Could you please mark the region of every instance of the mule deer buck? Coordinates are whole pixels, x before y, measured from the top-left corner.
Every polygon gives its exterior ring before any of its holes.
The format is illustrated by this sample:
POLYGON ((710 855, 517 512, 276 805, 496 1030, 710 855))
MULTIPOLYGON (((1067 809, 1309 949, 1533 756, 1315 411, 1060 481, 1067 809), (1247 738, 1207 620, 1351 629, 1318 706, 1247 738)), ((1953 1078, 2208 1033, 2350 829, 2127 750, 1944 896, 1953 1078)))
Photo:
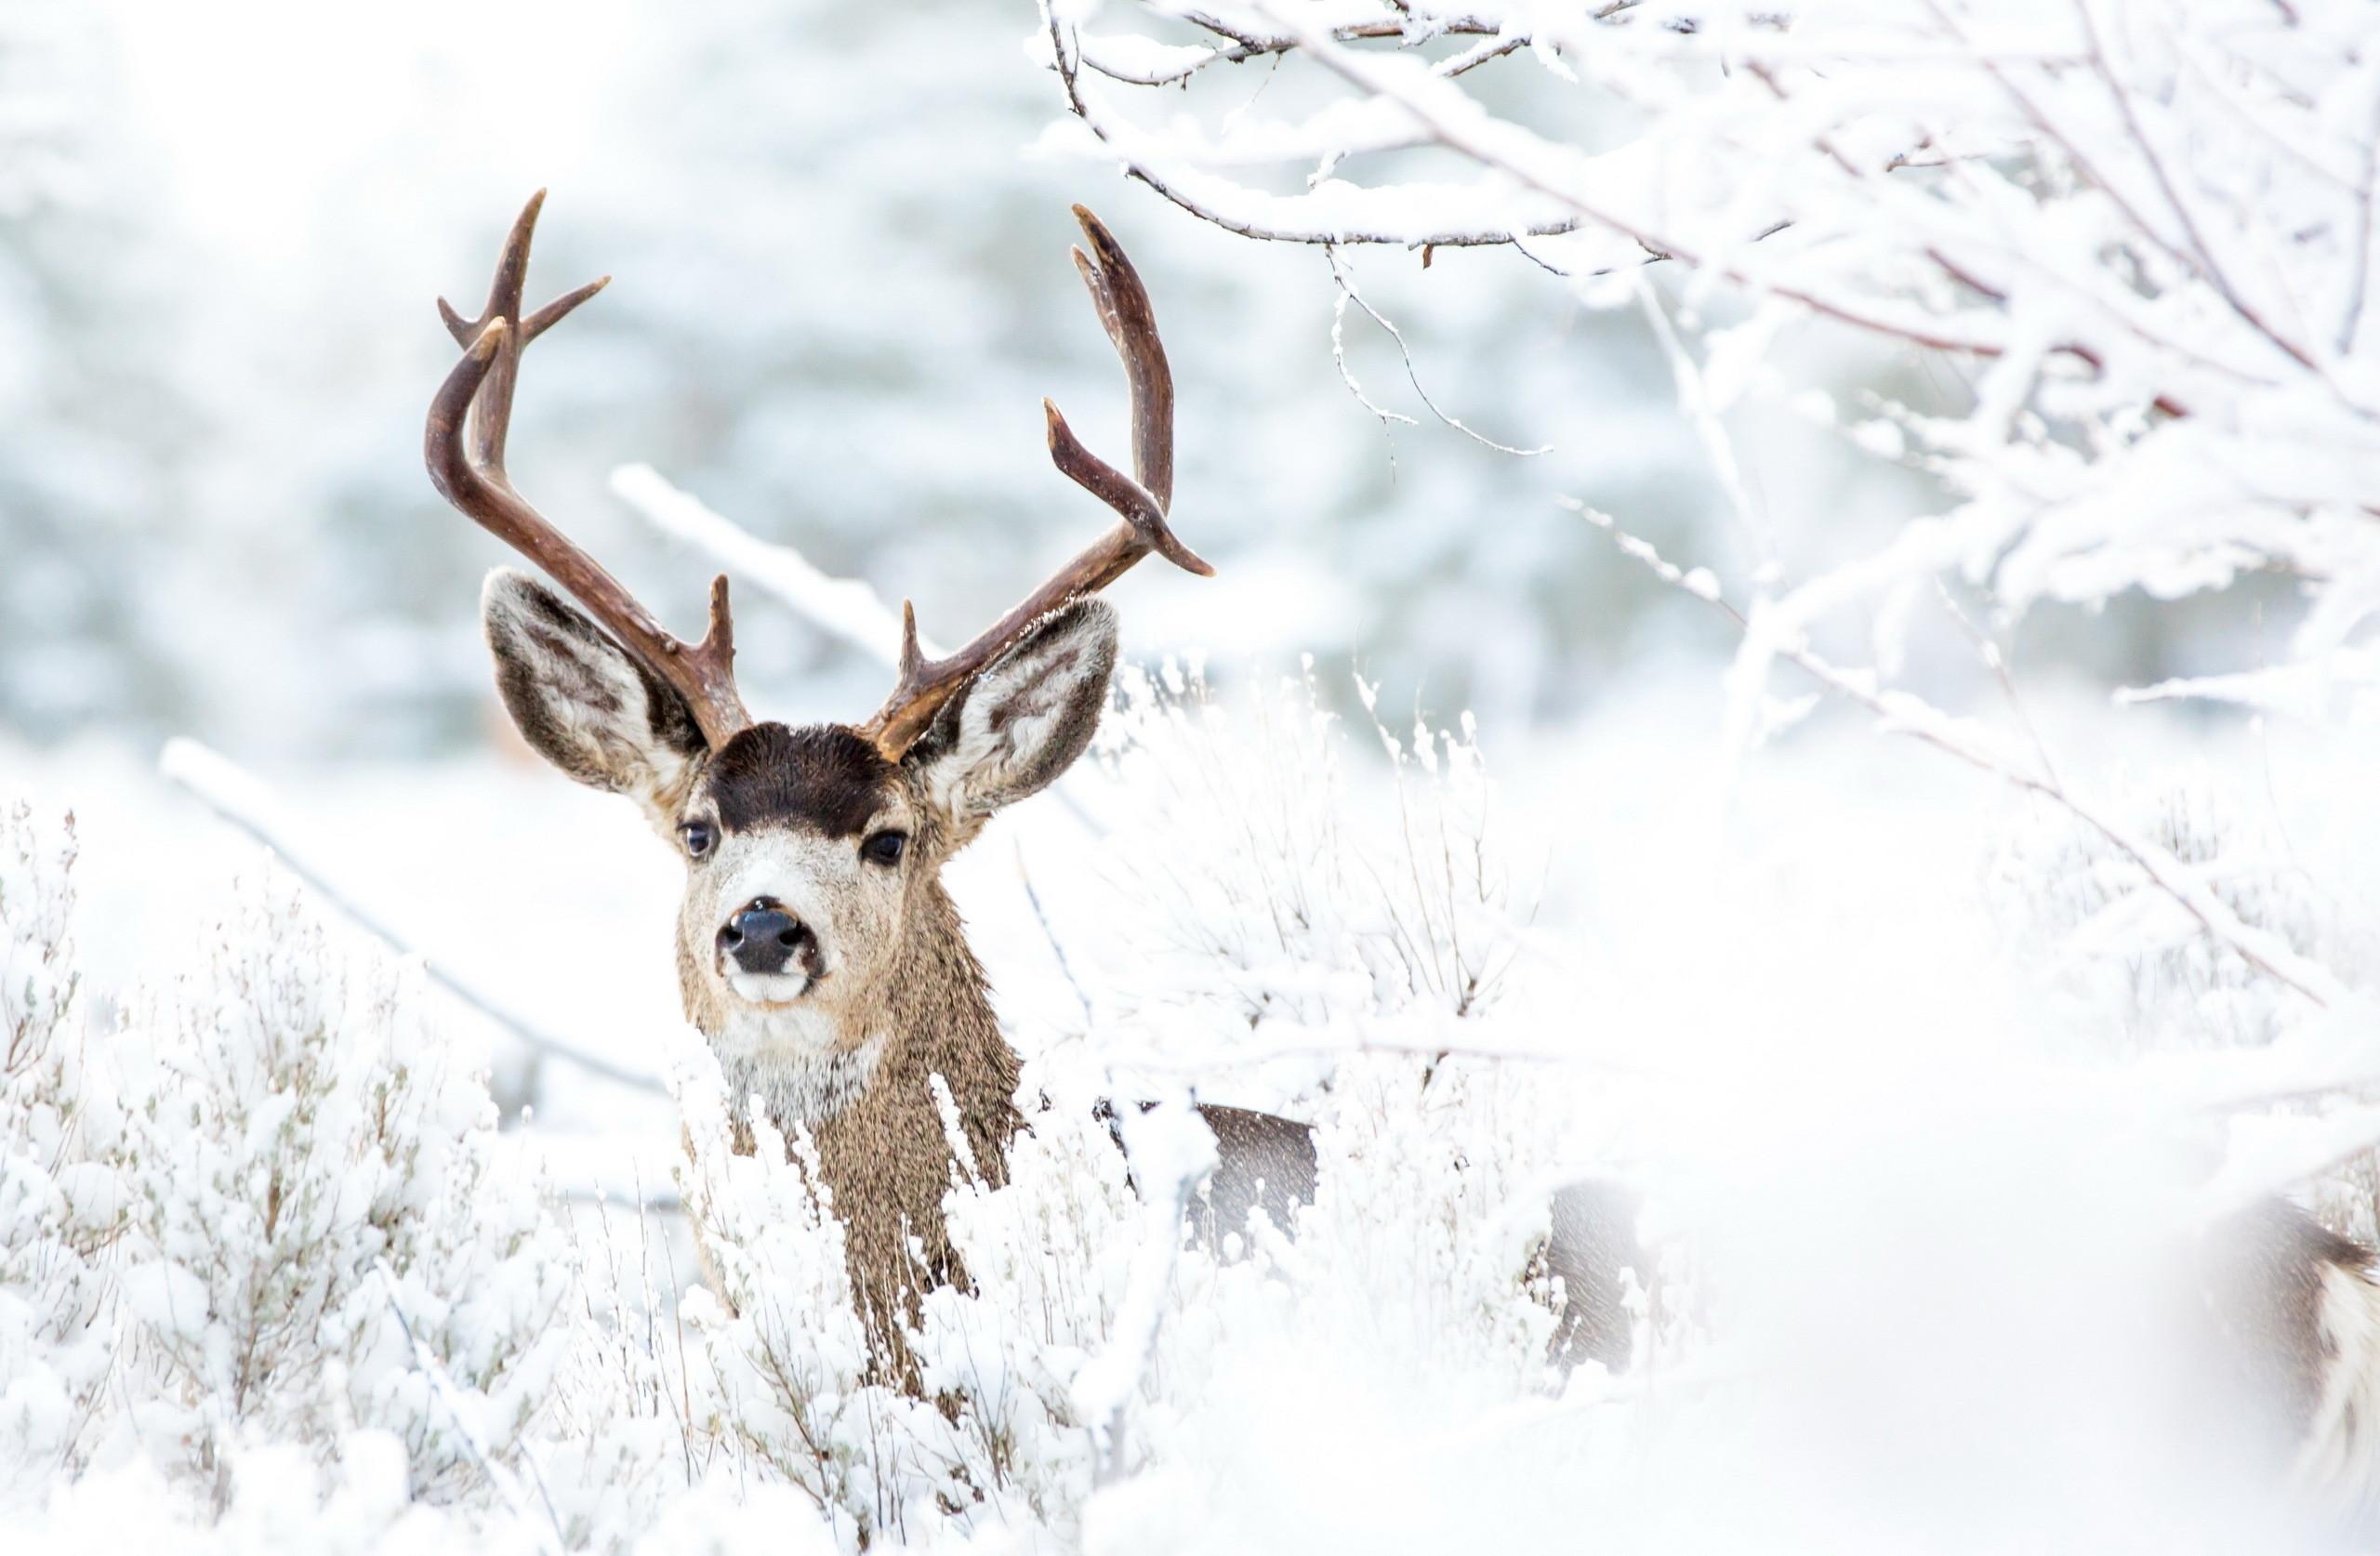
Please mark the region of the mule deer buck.
MULTIPOLYGON (((438 306, 464 354, 435 395, 424 444, 431 480, 450 503, 545 571, 577 604, 518 571, 492 573, 482 603, 501 698, 525 741, 574 780, 631 798, 687 864, 676 956, 685 1011, 716 1052, 733 1097, 760 1096, 774 1124, 811 1129, 879 1354, 913 1381, 901 1337, 924 1284, 966 1280, 944 1224, 942 1199, 955 1168, 930 1078, 947 1084, 980 1174, 1004 1181, 1019 1068, 939 871, 998 811, 1049 786, 1085 751, 1104 702, 1117 653, 1116 615, 1095 594, 1151 552, 1195 574, 1213 572, 1167 525, 1172 485, 1172 383, 1146 295, 1122 248, 1090 212, 1075 209, 1089 246, 1073 257, 1129 377, 1134 469, 1130 477, 1088 450, 1045 401, 1049 452, 1060 469, 1121 516, 1118 522, 985 632, 944 659, 925 659, 908 607, 896 686, 865 722, 795 728, 751 719, 736 689, 727 578, 713 581, 707 634, 694 644, 672 638, 618 582, 514 491, 505 466, 509 415, 523 349, 603 286, 602 280, 524 314, 522 289, 542 192, 522 210, 503 249, 486 306, 476 320, 438 306)), ((1316 1157, 1305 1128, 1262 1114, 1203 1108, 1222 1152, 1209 1204, 1228 1223, 1263 1200, 1277 1218, 1312 1192, 1316 1157)))

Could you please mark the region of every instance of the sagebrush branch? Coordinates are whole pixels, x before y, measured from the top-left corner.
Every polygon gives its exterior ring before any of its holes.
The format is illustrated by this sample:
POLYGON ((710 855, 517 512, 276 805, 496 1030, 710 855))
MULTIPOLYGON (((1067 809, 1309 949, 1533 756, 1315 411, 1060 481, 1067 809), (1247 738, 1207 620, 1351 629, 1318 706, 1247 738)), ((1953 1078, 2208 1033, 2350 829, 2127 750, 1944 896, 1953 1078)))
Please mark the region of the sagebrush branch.
MULTIPOLYGON (((2253 967, 2324 1009, 2347 1005, 2356 994, 2327 968, 2297 952, 2275 935, 2242 921, 2189 864, 2081 803, 2052 775, 2032 773, 1990 749, 1956 719, 1911 693, 1880 690, 1860 674, 1839 669, 1796 640, 1773 641, 1773 652, 1834 692, 1870 710, 1887 732, 1913 737, 2008 785, 2045 799, 2071 816, 2137 867, 2153 886, 2174 901, 2212 938, 2253 967)), ((1664 559, 1652 545, 1620 528, 1609 514, 1566 498, 1565 505, 1610 535, 1623 551, 1665 582, 1722 613, 1742 631, 1753 631, 1753 621, 1727 600, 1707 574, 1687 574, 1664 559)))

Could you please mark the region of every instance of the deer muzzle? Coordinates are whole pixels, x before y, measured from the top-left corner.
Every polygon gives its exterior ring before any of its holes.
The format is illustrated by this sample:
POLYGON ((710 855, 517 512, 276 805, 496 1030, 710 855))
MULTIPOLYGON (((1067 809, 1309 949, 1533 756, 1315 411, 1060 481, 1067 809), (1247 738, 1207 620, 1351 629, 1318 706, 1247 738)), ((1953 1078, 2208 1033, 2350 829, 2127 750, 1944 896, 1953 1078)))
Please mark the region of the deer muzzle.
POLYGON ((717 933, 723 970, 756 978, 801 977, 806 986, 824 975, 818 938, 807 924, 772 899, 755 899, 731 917, 717 933))

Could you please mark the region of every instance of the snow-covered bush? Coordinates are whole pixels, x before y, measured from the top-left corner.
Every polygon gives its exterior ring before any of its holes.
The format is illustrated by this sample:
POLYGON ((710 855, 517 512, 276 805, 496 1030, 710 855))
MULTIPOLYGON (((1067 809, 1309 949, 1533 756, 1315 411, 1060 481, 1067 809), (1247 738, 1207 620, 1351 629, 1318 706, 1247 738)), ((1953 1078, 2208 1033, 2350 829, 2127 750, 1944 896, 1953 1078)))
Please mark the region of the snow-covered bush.
POLYGON ((482 1063, 430 1021, 419 972, 321 922, 286 882, 251 881, 209 933, 193 969, 140 992, 115 1030, 87 1031, 73 1003, 72 830, 41 826, 19 805, 0 838, 0 927, 6 928, 8 1062, 0 1099, 0 1446, 7 1467, 0 1496, 35 1498, 90 1466, 163 1477, 178 1499, 238 1523, 262 1492, 341 1507, 355 1495, 395 1514, 413 1503, 519 1498, 512 1461, 549 1399, 572 1329, 559 1321, 575 1291, 569 1244, 547 1214, 538 1185, 502 1166, 482 1063))
POLYGON ((405 1445, 415 1496, 448 1497, 510 1452, 548 1396, 563 1338, 554 1322, 571 1289, 563 1245, 544 1215, 536 1185, 496 1169, 494 1113, 480 1060, 428 1021, 421 974, 321 923, 285 883, 250 883, 233 911, 211 929, 201 967, 149 995, 115 1037, 123 1122, 111 1154, 126 1193, 127 1223, 118 1268, 139 1354, 159 1370, 158 1395, 135 1413, 146 1438, 187 1445, 195 1470, 211 1474, 242 1437, 317 1443, 326 1454, 352 1429, 387 1431, 405 1445))
POLYGON ((1269 1089, 1250 1101, 1279 1106, 1320 1085, 1336 1052, 1388 1047, 1424 1057, 1476 1039, 1459 1033, 1492 1009, 1524 946, 1533 879, 1517 882, 1492 827, 1493 792, 1473 727, 1438 731, 1418 717, 1407 740, 1376 719, 1376 688, 1355 683, 1370 726, 1356 732, 1329 711, 1309 665, 1302 675, 1231 697, 1219 696, 1200 673, 1171 666, 1155 676, 1127 666, 1095 746, 1113 791, 1103 796, 1101 871, 1117 903, 1095 990, 1111 1062, 1159 1056, 1169 1070, 1261 1075, 1269 1089), (1348 765, 1366 766, 1350 739, 1374 740, 1388 757, 1388 783, 1352 781, 1348 765))
POLYGON ((736 1444, 769 1477, 795 1487, 830 1523, 872 1533, 897 1521, 919 1490, 909 1481, 906 1430, 932 1409, 869 1382, 869 1348, 847 1272, 842 1231, 812 1169, 806 1139, 789 1143, 759 1111, 730 1103, 708 1050, 692 1046, 679 1066, 679 1090, 689 1157, 680 1175, 681 1193, 704 1251, 708 1290, 691 1294, 683 1314, 719 1386, 705 1426, 736 1444), (752 1151, 736 1154, 735 1121, 750 1128, 752 1151))
POLYGON ((106 1170, 85 1155, 83 1095, 86 1078, 73 935, 76 842, 72 816, 52 822, 20 801, 0 811, 0 1503, 76 1466, 110 1369, 109 1273, 102 1256, 112 1229, 109 1213, 114 1198, 106 1170))
POLYGON ((1005 1187, 955 1183, 947 1209, 973 1287, 930 1292, 911 1341, 928 1397, 913 1398, 876 1372, 845 1265, 843 1237, 806 1136, 787 1141, 758 1112, 747 1115, 754 1154, 739 1155, 717 1068, 707 1049, 690 1040, 676 1070, 690 1153, 681 1181, 712 1286, 684 1303, 684 1322, 704 1363, 694 1381, 702 1425, 726 1441, 746 1474, 793 1484, 844 1538, 927 1537, 948 1523, 962 1529, 1018 1521, 1064 1530, 1089 1485, 1091 1451, 1067 1391, 1074 1373, 1104 1336, 1123 1272, 1117 1233, 1135 1217, 1123 1161, 1085 1100, 1036 1115, 1012 1147, 1005 1187))
POLYGON ((170 1505, 167 1523, 216 1541, 364 1549, 473 1535, 516 1546, 694 1549, 741 1524, 733 1508, 774 1506, 780 1536, 826 1549, 965 1540, 1025 1529, 1063 1548, 1131 1523, 1130 1505, 1223 1483, 1265 1370, 1394 1368, 1465 1410, 1559 1385, 1546 1356, 1559 1301, 1541 1268, 1548 1200, 1565 1136, 1539 1076, 1465 1051, 1523 1041, 1501 997, 1524 958, 1475 742, 1418 729, 1410 743, 1368 732, 1392 759, 1383 782, 1302 679, 1232 705, 1194 678, 1134 678, 1084 802, 1145 817, 1064 877, 1069 899, 1128 934, 1083 949, 1103 1008, 1091 1046, 1034 1056, 1004 1184, 953 1181, 946 1211, 971 1284, 929 1293, 910 1338, 924 1397, 879 1374, 853 1300, 841 1229, 800 1136, 788 1141, 724 1091, 709 1050, 687 1033, 674 1064, 685 1149, 678 1187, 708 1289, 640 1290, 609 1222, 549 1207, 497 1138, 476 1048, 434 1019, 420 972, 324 922, 278 875, 243 882, 188 970, 132 992, 93 1060, 71 1005, 70 844, 17 816, 5 887, 19 1052, 8 1099, 10 1197, 7 1299, 15 1393, 20 1483, 57 1540, 80 1539, 104 1514, 103 1486, 170 1505), (1181 1197, 1213 1155, 1178 1075, 1134 1063, 1183 1034, 1239 1069, 1280 1062, 1316 1138, 1323 1187, 1294 1224, 1226 1229, 1212 1246, 1184 1228, 1181 1197), (1192 838, 1165 872, 1133 865, 1192 838))
MULTIPOLYGON (((2175 897, 2159 890, 2135 864, 2066 811, 2037 799, 2013 804, 1987 868, 1986 885, 2016 955, 2056 970, 2096 1043, 2135 1051, 2269 1043, 2313 1013, 2303 993, 2277 982, 2228 942, 2212 939, 2175 897)), ((2337 903, 2297 860, 2269 815, 2237 803, 2202 762, 2176 768, 2152 787, 2123 785, 2109 798, 2122 825, 2198 876, 2241 924, 2314 963, 2351 971, 2360 960, 2337 903)))
POLYGON ((1078 1085, 1034 1119, 1012 1151, 1007 1185, 955 1187, 949 1222, 974 1284, 931 1293, 912 1341, 932 1398, 914 1399, 871 1376, 866 1335, 852 1309, 839 1228, 793 1141, 790 1162, 763 1117, 751 1120, 759 1154, 736 1156, 714 1069, 697 1050, 681 1075, 693 1154, 684 1184, 716 1290, 690 1294, 684 1308, 697 1425, 724 1440, 738 1480, 792 1484, 851 1549, 865 1538, 919 1543, 1001 1527, 1029 1527, 1069 1546, 1102 1491, 1150 1476, 1195 1501, 1225 1495, 1254 1391, 1288 1369, 1336 1382, 1369 1372, 1404 1380, 1447 1405, 1492 1410, 1559 1385, 1547 1360, 1554 1297, 1532 1279, 1546 1217, 1544 1162, 1527 1145, 1548 1138, 1524 1076, 1450 1062, 1422 1088, 1410 1058, 1368 1061, 1339 1088, 1339 1117, 1320 1131, 1322 1193, 1291 1230, 1258 1223, 1226 1250, 1183 1243, 1177 1199, 1161 1191, 1162 1130, 1203 1136, 1194 1114, 1135 1115, 1126 1131, 1139 1177, 1158 1191, 1145 1208, 1126 1180, 1127 1160, 1078 1085))

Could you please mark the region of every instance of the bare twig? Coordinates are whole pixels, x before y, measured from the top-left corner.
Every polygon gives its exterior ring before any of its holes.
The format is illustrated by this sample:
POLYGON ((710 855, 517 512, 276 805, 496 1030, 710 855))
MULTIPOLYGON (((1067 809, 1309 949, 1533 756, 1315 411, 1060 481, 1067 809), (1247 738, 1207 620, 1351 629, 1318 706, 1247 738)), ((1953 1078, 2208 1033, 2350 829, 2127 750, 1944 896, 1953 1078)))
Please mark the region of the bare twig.
POLYGON ((2374 94, 2373 117, 2368 124, 2362 149, 2362 165, 2357 191, 2356 234, 2348 296, 2335 341, 2335 348, 2341 356, 2352 355, 2360 332, 2373 253, 2375 180, 2380 178, 2380 94, 2374 94))
POLYGON ((1703 442, 1715 472, 1758 561, 1764 566, 1775 557, 1775 537, 1765 513, 1753 498, 1733 444, 1706 389, 1702 374, 1679 336, 1649 275, 1641 271, 1636 279, 1640 303, 1673 374, 1681 411, 1703 442))
MULTIPOLYGON (((1325 244, 1325 251, 1342 300, 1334 314, 1333 345, 1342 376, 1364 405, 1385 421, 1394 416, 1364 397, 1347 371, 1339 324, 1345 304, 1350 301, 1395 340, 1408 378, 1418 398, 1435 418, 1448 427, 1497 452, 1527 458, 1552 452, 1552 445, 1526 449, 1511 446, 1483 435, 1439 407, 1423 386, 1402 332, 1366 300, 1357 290, 1336 244, 1325 244)), ((1410 417, 1394 417, 1410 424, 1410 417)))
MULTIPOLYGON (((1195 11, 1183 13, 1183 19, 1225 41, 1174 67, 1141 73, 1099 59, 1094 44, 1082 51, 1081 63, 1099 73, 1125 84, 1147 87, 1182 84, 1214 64, 1238 64, 1257 58, 1276 57, 1296 50, 1299 40, 1289 35, 1259 33, 1237 28, 1212 15, 1195 11)), ((1408 43, 1425 41, 1415 33, 1415 22, 1403 20, 1387 20, 1334 27, 1333 35, 1344 42, 1364 39, 1398 39, 1408 43)), ((1479 16, 1433 20, 1426 36, 1487 35, 1493 40, 1502 30, 1502 22, 1479 16)), ((1506 53, 1526 44, 1526 37, 1489 46, 1495 54, 1506 53)), ((1484 62, 1484 57, 1461 67, 1484 62)))
POLYGON ((2003 652, 1960 604, 1938 575, 1934 580, 1937 599, 1973 643, 1980 659, 1993 676, 2003 697, 2028 739, 2045 775, 2054 785, 2059 782, 2054 758, 2020 696, 2003 652))
MULTIPOLYGON (((1389 409, 1371 399, 1355 377, 1347 358, 1344 323, 1348 305, 1357 299, 1352 288, 1342 284, 1333 306, 1330 336, 1333 363, 1346 389, 1358 403, 1380 421, 1387 446, 1392 479, 1395 471, 1394 429, 1395 425, 1419 426, 1414 417, 1389 409)), ((1339 273, 1335 246, 1325 248, 1330 257, 1334 279, 1339 273)))
POLYGON ((1092 1001, 1075 974, 1062 941, 1058 937, 1027 869, 1021 842, 1014 852, 1017 873, 1030 906, 1052 952, 1060 970, 1080 1004, 1087 1025, 1096 1021, 1096 1013, 1092 1001))
POLYGON ((1248 221, 1223 211, 1146 161, 1117 146, 1111 127, 1087 102, 1079 74, 1082 59, 1079 39, 1058 19, 1049 0, 1040 0, 1041 11, 1051 42, 1054 64, 1071 112, 1099 139, 1119 152, 1126 173, 1189 213, 1212 225, 1250 238, 1311 244, 1355 243, 1422 247, 1495 246, 1512 242, 1514 231, 1527 237, 1554 236, 1578 231, 1581 221, 1573 218, 1527 222, 1511 231, 1488 231, 1456 227, 1435 232, 1394 233, 1342 223, 1306 229, 1274 228, 1248 221))

